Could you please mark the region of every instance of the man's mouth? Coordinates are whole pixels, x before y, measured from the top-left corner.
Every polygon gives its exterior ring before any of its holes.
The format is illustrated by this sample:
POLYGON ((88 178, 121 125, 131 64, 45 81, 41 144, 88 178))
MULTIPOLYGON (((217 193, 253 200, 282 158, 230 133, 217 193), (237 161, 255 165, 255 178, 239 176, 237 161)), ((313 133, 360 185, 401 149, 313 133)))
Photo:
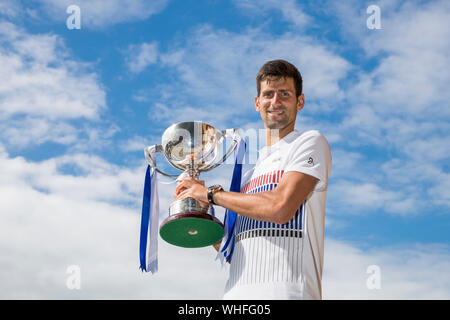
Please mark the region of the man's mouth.
POLYGON ((276 115, 280 115, 285 111, 281 110, 268 110, 267 113, 269 114, 276 115))

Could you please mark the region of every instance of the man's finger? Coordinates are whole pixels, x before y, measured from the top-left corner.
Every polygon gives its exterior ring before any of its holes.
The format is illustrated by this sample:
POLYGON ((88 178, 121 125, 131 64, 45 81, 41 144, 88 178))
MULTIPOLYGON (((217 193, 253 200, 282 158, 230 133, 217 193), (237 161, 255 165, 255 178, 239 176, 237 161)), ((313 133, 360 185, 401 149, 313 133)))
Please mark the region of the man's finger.
POLYGON ((181 200, 189 197, 188 194, 188 190, 186 190, 188 189, 184 190, 176 196, 176 200, 181 200))
POLYGON ((182 189, 188 188, 189 186, 189 182, 184 179, 182 180, 180 180, 176 187, 176 191, 182 189))
POLYGON ((182 192, 186 190, 186 188, 181 188, 183 189, 176 189, 174 194, 174 198, 178 198, 176 197, 182 192))
POLYGON ((199 203, 202 208, 208 208, 209 206, 209 202, 206 202, 199 200, 199 203))
POLYGON ((176 196, 183 191, 187 189, 186 187, 177 187, 175 191, 175 196, 176 196))

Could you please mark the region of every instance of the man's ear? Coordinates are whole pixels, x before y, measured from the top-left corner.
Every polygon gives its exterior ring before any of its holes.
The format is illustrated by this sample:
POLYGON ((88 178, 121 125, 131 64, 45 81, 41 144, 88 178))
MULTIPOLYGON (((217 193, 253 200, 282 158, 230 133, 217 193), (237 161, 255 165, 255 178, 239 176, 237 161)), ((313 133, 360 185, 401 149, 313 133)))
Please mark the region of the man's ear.
POLYGON ((259 97, 257 96, 255 96, 254 100, 255 108, 257 112, 260 112, 259 97))
POLYGON ((299 111, 303 109, 305 103, 305 99, 304 94, 302 94, 298 96, 297 101, 297 110, 299 111))

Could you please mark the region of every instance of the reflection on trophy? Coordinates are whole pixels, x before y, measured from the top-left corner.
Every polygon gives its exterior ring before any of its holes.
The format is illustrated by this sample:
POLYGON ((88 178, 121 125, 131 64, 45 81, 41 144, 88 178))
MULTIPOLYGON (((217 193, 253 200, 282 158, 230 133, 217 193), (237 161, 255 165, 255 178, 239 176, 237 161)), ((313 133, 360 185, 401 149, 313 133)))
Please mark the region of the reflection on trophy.
MULTIPOLYGON (((221 145, 227 137, 234 137, 237 133, 237 129, 232 129, 220 131, 209 125, 202 122, 182 122, 173 125, 166 129, 162 137, 162 144, 146 148, 145 152, 146 160, 152 168, 162 175, 170 177, 178 177, 178 175, 171 175, 163 172, 156 167, 155 160, 149 150, 153 148, 164 155, 168 162, 174 167, 184 172, 188 176, 198 180, 201 172, 205 172, 213 169, 225 162, 236 147, 237 143, 235 139, 221 159, 219 153, 221 145)), ((174 201, 169 208, 169 217, 164 220, 160 227, 160 236, 167 242, 180 247, 193 248, 202 247, 214 244, 221 240, 224 234, 223 224, 214 215, 214 210, 212 206, 198 201, 192 198, 174 201)))

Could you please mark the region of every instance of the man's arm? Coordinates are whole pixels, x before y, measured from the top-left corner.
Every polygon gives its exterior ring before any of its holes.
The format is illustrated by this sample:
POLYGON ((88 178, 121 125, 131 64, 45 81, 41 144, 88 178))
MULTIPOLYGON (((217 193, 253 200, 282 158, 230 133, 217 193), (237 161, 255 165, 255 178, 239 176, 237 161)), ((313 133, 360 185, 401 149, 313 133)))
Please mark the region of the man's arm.
MULTIPOLYGON (((226 208, 247 217, 257 220, 283 224, 291 220, 298 208, 312 191, 319 180, 315 177, 295 171, 289 171, 284 174, 280 182, 274 190, 251 194, 245 194, 234 192, 218 192, 214 194, 214 202, 218 205, 226 208)), ((200 201, 207 201, 207 188, 200 184, 195 180, 191 178, 187 178, 182 180, 177 186, 175 193, 176 200, 192 197, 200 201)))

